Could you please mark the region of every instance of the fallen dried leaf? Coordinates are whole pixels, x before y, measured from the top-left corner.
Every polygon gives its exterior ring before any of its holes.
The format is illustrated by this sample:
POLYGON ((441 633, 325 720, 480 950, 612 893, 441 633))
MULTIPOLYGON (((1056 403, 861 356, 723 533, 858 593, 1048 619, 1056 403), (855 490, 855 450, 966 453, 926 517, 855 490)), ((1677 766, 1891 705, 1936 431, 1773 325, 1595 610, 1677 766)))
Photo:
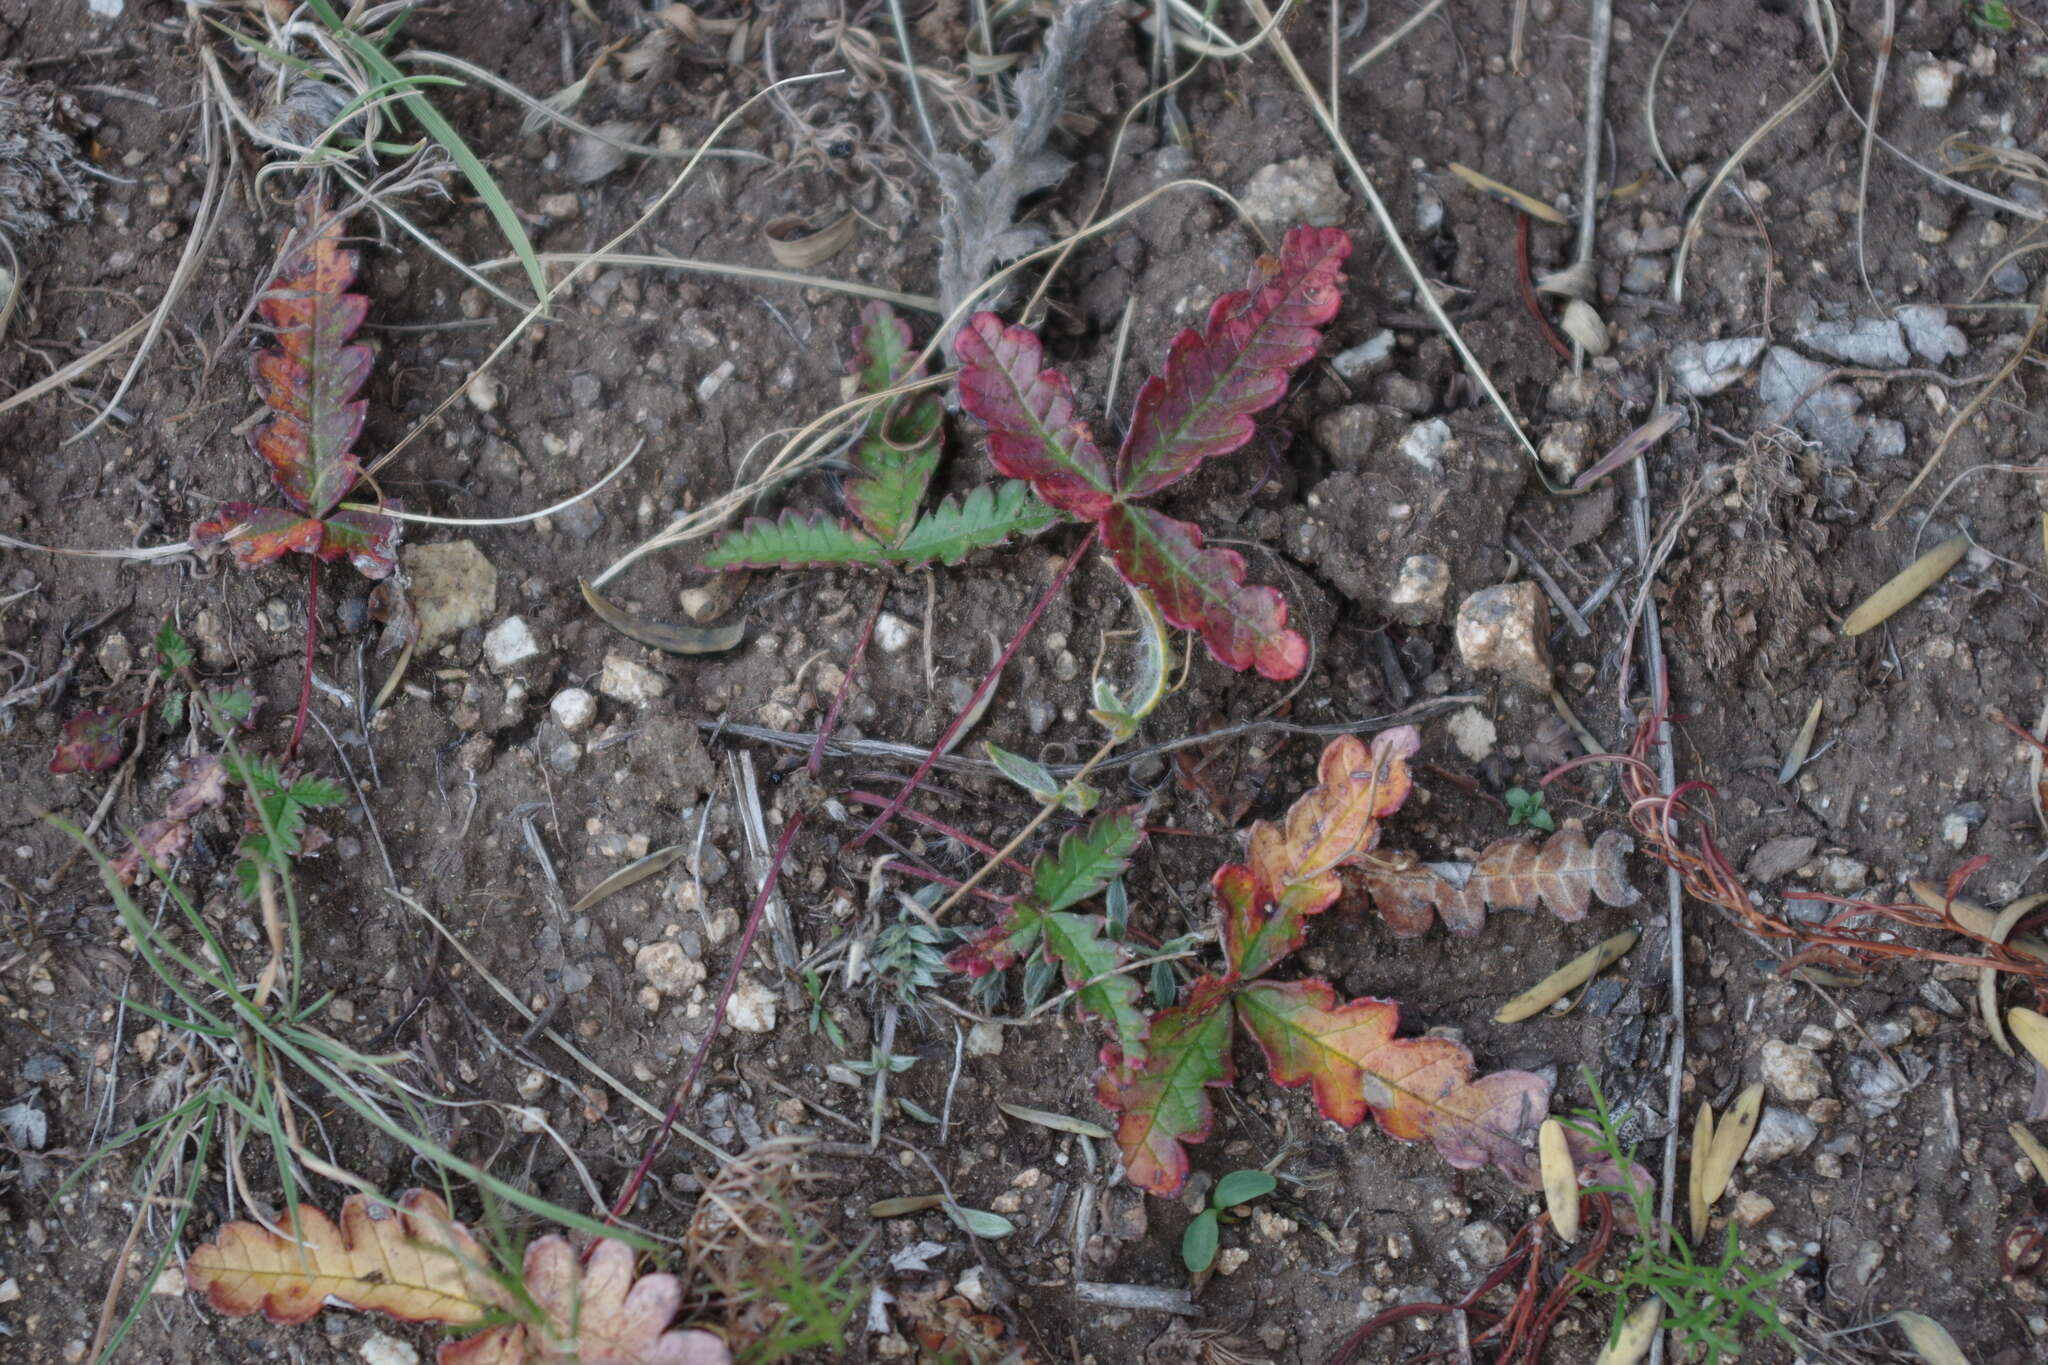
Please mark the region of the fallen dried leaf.
POLYGON ((1484 925, 1487 908, 1533 910, 1546 905, 1558 919, 1572 923, 1584 918, 1594 897, 1611 906, 1633 905, 1641 894, 1626 881, 1624 858, 1634 848, 1631 839, 1617 831, 1606 831, 1589 847, 1582 832, 1568 827, 1540 843, 1505 838, 1487 848, 1476 864, 1401 862, 1398 854, 1387 856, 1383 862, 1346 869, 1344 878, 1351 897, 1370 897, 1396 936, 1411 937, 1427 932, 1434 911, 1455 934, 1473 934, 1484 925))
POLYGON ((1901 1310, 1891 1316, 1915 1351, 1927 1365, 1970 1365, 1950 1334, 1936 1321, 1922 1314, 1901 1310))
POLYGON ((1760 1117, 1764 1087, 1754 1082, 1740 1093, 1734 1105, 1714 1126, 1710 1142, 1704 1154, 1696 1145, 1693 1158, 1700 1168, 1700 1184, 1694 1209, 1694 1241, 1699 1244, 1706 1233, 1706 1217, 1724 1193, 1735 1168, 1753 1136, 1760 1117))

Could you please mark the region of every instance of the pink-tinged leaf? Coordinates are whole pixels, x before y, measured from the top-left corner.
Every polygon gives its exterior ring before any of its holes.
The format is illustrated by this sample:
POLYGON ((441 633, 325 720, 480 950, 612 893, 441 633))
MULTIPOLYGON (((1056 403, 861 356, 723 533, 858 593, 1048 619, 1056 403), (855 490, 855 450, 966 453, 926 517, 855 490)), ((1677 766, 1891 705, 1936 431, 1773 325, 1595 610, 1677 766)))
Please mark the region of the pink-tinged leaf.
POLYGON ((1307 644, 1299 634, 1286 628, 1289 608, 1279 592, 1269 587, 1244 585, 1244 559, 1232 549, 1204 549, 1201 530, 1146 507, 1115 502, 1101 515, 1102 532, 1119 571, 1126 580, 1152 590, 1164 616, 1177 627, 1198 631, 1215 659, 1236 671, 1254 666, 1263 676, 1283 681, 1299 674, 1307 660, 1307 644))
POLYGON ((1137 394, 1133 422, 1118 457, 1119 484, 1126 498, 1144 498, 1190 474, 1203 460, 1235 451, 1252 439, 1252 415, 1280 401, 1294 370, 1315 356, 1322 328, 1337 312, 1351 240, 1340 229, 1300 227, 1288 232, 1278 258, 1262 257, 1253 265, 1248 289, 1218 298, 1202 330, 1185 329, 1171 344, 1162 375, 1148 379, 1137 394))
POLYGON ((1125 1071, 1145 1065, 1151 1023, 1140 1004, 1141 989, 1128 973, 1118 971, 1129 959, 1120 945, 1107 937, 1105 916, 1055 912, 1044 915, 1046 957, 1060 965, 1065 986, 1075 991, 1079 1010, 1106 1023, 1125 1071))
POLYGON ((1589 846, 1581 830, 1567 827, 1541 842, 1505 838, 1489 846, 1475 863, 1421 864, 1408 855, 1397 855, 1371 866, 1347 868, 1343 875, 1347 902, 1361 908, 1368 898, 1397 936, 1410 937, 1425 933, 1437 914, 1454 933, 1469 936, 1484 926, 1487 908, 1533 910, 1547 906, 1558 919, 1572 923, 1584 918, 1594 898, 1615 907, 1637 904, 1641 895, 1627 880, 1625 859, 1634 844, 1619 831, 1605 831, 1589 846))
POLYGON ((1146 1064, 1133 1074, 1116 1044, 1102 1049, 1104 1068, 1097 1081, 1097 1101, 1120 1116, 1116 1136, 1131 1184, 1165 1197, 1179 1192, 1189 1171, 1186 1145, 1207 1139, 1215 1116, 1209 1090, 1233 1084, 1235 1077, 1231 1048, 1233 1030, 1229 1000, 1236 981, 1204 975, 1191 985, 1185 999, 1152 1018, 1146 1064))
POLYGON ((1036 902, 1026 900, 1013 904, 999 924, 950 952, 944 961, 950 970, 975 978, 1009 968, 1031 953, 1041 940, 1044 928, 1044 911, 1036 902))
POLYGON ((120 762, 124 754, 123 730, 138 711, 116 712, 89 710, 75 716, 62 727, 61 738, 49 767, 51 774, 108 771, 120 762))
POLYGON ((194 545, 207 545, 224 539, 238 567, 248 569, 272 562, 289 553, 317 553, 326 533, 322 522, 282 509, 245 503, 225 503, 216 519, 195 525, 190 536, 194 545))
POLYGON ((220 807, 226 799, 228 776, 225 766, 217 754, 204 753, 183 759, 172 771, 180 780, 180 785, 165 804, 164 811, 167 819, 183 821, 203 811, 220 807))
POLYGON ((1472 1058, 1464 1046, 1443 1037, 1395 1038, 1400 1009, 1392 1001, 1361 999, 1341 1004, 1325 981, 1280 982, 1260 981, 1243 986, 1234 1000, 1238 1020, 1262 1047, 1275 1081, 1286 1087, 1310 1083, 1320 1112, 1344 1126, 1355 1126, 1369 1110, 1387 1135, 1406 1141, 1430 1140, 1449 1163, 1462 1169, 1502 1163, 1513 1172, 1526 1164, 1525 1150, 1548 1109, 1549 1083, 1531 1073, 1503 1072, 1474 1079, 1472 1058))
POLYGON ((181 818, 160 818, 146 823, 133 834, 129 850, 112 863, 116 877, 125 885, 133 885, 146 867, 167 868, 190 850, 194 835, 189 822, 181 818))
POLYGON ((347 344, 367 316, 368 298, 345 291, 355 278, 356 254, 344 248, 341 219, 328 215, 318 199, 309 195, 302 208, 302 222, 311 225, 327 219, 310 242, 289 259, 258 302, 258 312, 274 330, 275 348, 254 357, 253 373, 275 415, 249 435, 252 448, 270 466, 275 483, 295 508, 316 519, 325 518, 356 482, 361 469, 350 451, 362 428, 366 404, 357 397, 373 365, 373 354, 368 346, 347 344))
POLYGON ((958 385, 963 408, 987 425, 991 460, 1004 475, 1027 480, 1041 500, 1086 521, 1100 518, 1115 499, 1108 463, 1085 424, 1075 416, 1071 386, 1063 375, 1044 366, 1042 345, 1036 335, 1023 327, 1006 327, 994 313, 977 313, 957 334, 955 347, 962 366, 958 385))
POLYGON ((346 557, 363 577, 375 580, 387 579, 397 568, 397 544, 402 523, 393 518, 368 511, 337 509, 329 514, 323 523, 324 532, 317 554, 321 560, 330 562, 346 557))
POLYGON ((1357 735, 1341 735, 1327 745, 1318 764, 1319 785, 1295 802, 1283 824, 1256 821, 1250 834, 1249 863, 1220 867, 1211 884, 1219 903, 1225 952, 1233 972, 1247 979, 1258 977, 1302 944, 1306 919, 1333 905, 1343 890, 1337 869, 1375 848, 1381 819, 1399 809, 1413 788, 1407 762, 1419 749, 1421 739, 1413 727, 1399 727, 1376 736, 1370 750, 1357 735))

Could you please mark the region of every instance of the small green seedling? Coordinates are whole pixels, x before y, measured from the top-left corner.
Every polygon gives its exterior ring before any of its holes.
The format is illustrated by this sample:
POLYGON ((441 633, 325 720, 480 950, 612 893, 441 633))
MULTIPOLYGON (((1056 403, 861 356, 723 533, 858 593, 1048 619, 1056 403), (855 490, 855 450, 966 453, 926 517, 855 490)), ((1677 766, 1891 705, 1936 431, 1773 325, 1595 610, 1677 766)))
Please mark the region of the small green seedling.
POLYGON ((1270 1195, 1277 1187, 1276 1177, 1262 1170, 1242 1169, 1230 1173, 1219 1180, 1212 1194, 1210 1207, 1204 1210, 1190 1223, 1183 1237, 1182 1254, 1184 1264, 1191 1274, 1201 1274, 1211 1267, 1217 1254, 1221 1223, 1240 1220, 1243 1215, 1238 1210, 1252 1201, 1270 1195))
POLYGON ((1556 829, 1554 817, 1546 808, 1544 791, 1540 788, 1532 790, 1513 786, 1504 793, 1509 813, 1508 823, 1511 827, 1526 824, 1532 828, 1547 833, 1556 829))
POLYGON ((2009 33, 2015 28, 2015 20, 2011 9, 2005 0, 1982 0, 1979 4, 1966 12, 1970 21, 1982 28, 1999 33, 2009 33))
POLYGON ((825 987, 822 977, 815 970, 805 969, 802 976, 803 985, 810 1002, 809 1030, 813 1034, 823 1031, 837 1048, 844 1052, 847 1045, 844 1032, 825 1004, 825 987))

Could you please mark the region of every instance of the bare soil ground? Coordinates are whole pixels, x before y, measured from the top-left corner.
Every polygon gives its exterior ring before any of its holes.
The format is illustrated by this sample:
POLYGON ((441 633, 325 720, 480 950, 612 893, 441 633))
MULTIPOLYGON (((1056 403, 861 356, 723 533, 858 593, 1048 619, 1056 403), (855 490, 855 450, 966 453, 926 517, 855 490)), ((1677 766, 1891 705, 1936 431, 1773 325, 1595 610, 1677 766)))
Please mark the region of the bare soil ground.
MULTIPOLYGON (((2022 364, 1901 516, 1877 526, 1955 414, 2016 348, 2041 291, 2041 187, 1996 177, 2032 220, 1942 187, 1880 148, 1859 225, 1857 117, 1831 87, 1803 104, 1747 158, 1669 302, 1677 230, 1705 178, 1774 110, 1826 67, 1806 7, 1772 0, 1622 1, 1615 10, 1595 297, 1615 348, 1575 381, 1525 312, 1517 282, 1515 220, 1444 169, 1468 163, 1547 201, 1575 198, 1583 141, 1587 5, 1535 0, 1510 65, 1512 6, 1457 1, 1343 82, 1340 123, 1472 350, 1536 438, 1598 456, 1649 415, 1671 347, 1717 337, 1762 337, 1829 364, 1803 337, 1909 303, 1951 304, 1967 355, 1874 363, 1845 383, 1904 439, 1848 452, 1785 429, 1747 377, 1688 406, 1650 458, 1652 534, 1676 537, 1647 591, 1660 604, 1669 659, 1679 779, 1713 784, 1723 844, 1775 913, 1797 888, 1898 900, 1905 881, 1986 859, 1969 892, 1994 908, 2040 887, 2041 831, 2024 749, 1993 717, 2037 714, 2042 667, 2039 363, 2022 364), (1842 614, 1934 541, 1962 531, 1976 548, 1933 592, 1870 635, 1845 639, 1842 614), (1814 759, 1789 783, 1777 769, 1816 696, 1826 701, 1814 759)), ((565 498, 648 442, 619 482, 538 525, 409 529, 410 543, 467 538, 497 573, 488 618, 415 663, 365 733, 351 701, 389 666, 368 654, 362 583, 333 570, 323 608, 314 768, 368 795, 325 821, 336 842, 301 865, 309 995, 334 992, 324 1026, 433 1094, 492 1103, 437 1113, 439 1141, 536 1191, 591 1207, 576 1169, 515 1107, 531 1106, 609 1195, 636 1163, 653 1124, 528 1027, 391 890, 394 881, 613 1077, 659 1109, 707 1026, 757 880, 736 797, 744 756, 768 811, 770 836, 800 809, 809 815, 781 879, 800 958, 874 931, 856 790, 891 791, 908 765, 832 760, 817 783, 797 751, 704 728, 706 721, 814 732, 875 590, 859 575, 788 572, 753 577, 733 609, 750 623, 734 654, 664 656, 620 637, 588 613, 576 590, 638 541, 745 480, 760 443, 836 403, 859 301, 821 288, 608 268, 497 362, 497 399, 434 420, 379 481, 411 507, 457 517, 509 516, 565 498), (667 684, 644 702, 600 698, 596 725, 573 737, 547 703, 560 688, 595 685, 610 655, 644 665, 667 684), (690 850, 666 872, 572 917, 563 907, 649 846, 690 850), (709 980, 666 998, 635 968, 644 945, 675 940, 709 980), (544 647, 510 672, 484 661, 484 634, 520 616, 544 647)), ((1280 585, 1314 659, 1297 688, 1202 659, 1133 748, 1266 716, 1311 725, 1385 715, 1454 694, 1426 726, 1422 793, 1392 837, 1431 858, 1506 833, 1499 793, 1581 750, 1543 697, 1465 669, 1448 611, 1400 622, 1386 600, 1403 558, 1435 553, 1461 596, 1541 566, 1580 602, 1616 586, 1552 657, 1561 692, 1602 749, 1625 748, 1646 692, 1617 681, 1643 592, 1626 470, 1583 497, 1553 497, 1432 324, 1281 67, 1267 53, 1211 63, 1179 91, 1186 144, 1141 118, 1109 164, 1122 114, 1150 87, 1151 40, 1120 10, 1097 34, 1070 105, 1072 173, 1029 210, 1052 231, 1197 176, 1260 204, 1328 214, 1359 245, 1326 356, 1388 334, 1383 357, 1310 369, 1248 450, 1174 492, 1170 506, 1240 548, 1255 579, 1280 585), (1494 728, 1461 748, 1444 720, 1469 708, 1494 728)), ((976 1244, 937 1213, 875 1222, 869 1204, 930 1189, 930 1176, 886 1143, 878 1160, 824 1159, 830 1230, 891 1283, 890 1254, 935 1241, 955 1279, 977 1263, 1011 1339, 1035 1360, 1323 1359, 1365 1317, 1413 1298, 1456 1298, 1533 1212, 1527 1194, 1490 1174, 1462 1175, 1369 1125, 1344 1133, 1251 1070, 1196 1167, 1210 1176, 1279 1158, 1287 1198, 1227 1234, 1194 1325, 1075 1301, 1075 1279, 1180 1287, 1179 1240, 1191 1209, 1103 1184, 1114 1150, 1007 1118, 997 1101, 1103 1120, 1091 1093, 1099 1035, 1067 1014, 960 1060, 956 1015, 905 1011, 893 1049, 918 1060, 890 1090, 949 1121, 946 1138, 892 1106, 890 1137, 927 1151, 965 1205, 1005 1213, 1018 1231, 976 1244)), ((109 780, 47 771, 60 726, 173 614, 204 649, 208 674, 244 679, 268 700, 255 742, 281 748, 299 686, 303 577, 216 559, 127 564, 8 551, 0 579, 7 688, 63 682, 7 709, 1 738, 0 1104, 26 1101, 47 1119, 38 1147, 0 1148, 0 1357, 75 1362, 93 1339, 111 1272, 135 1296, 168 1222, 155 1210, 125 1248, 138 1209, 134 1151, 58 1188, 108 1138, 158 1113, 188 1080, 123 1000, 162 1005, 88 863, 36 813, 90 819, 109 780)), ((1813 1360, 1899 1359, 1896 1335, 1826 1334, 1901 1308, 1942 1320, 1978 1362, 2039 1360, 2048 1328, 2035 1282, 2002 1275, 1998 1247, 2040 1187, 2006 1134, 2028 1112, 2028 1071, 1988 1042, 1973 971, 1909 960, 1826 989, 1787 978, 1770 951, 1704 906, 1686 907, 1683 1122, 1765 1071, 1767 1044, 1811 1048, 1812 1088, 1776 1084, 1770 1099, 1814 1130, 1799 1150, 1739 1172, 1755 1265, 1803 1259, 1782 1305, 1813 1360)), ((0 528, 38 544, 87 548, 174 543, 221 502, 264 493, 242 435, 253 335, 231 329, 291 217, 288 185, 236 145, 199 277, 109 423, 71 439, 113 395, 127 356, 0 417, 0 528)), ((90 133, 103 178, 85 219, 19 243, 24 295, 0 350, 0 386, 13 392, 154 308, 186 244, 206 179, 199 139, 205 84, 182 9, 141 0, 100 21, 74 1, 0 0, 0 55, 69 90, 100 122, 90 133)), ((1667 1115, 1664 1022, 1670 1006, 1662 867, 1632 863, 1644 901, 1588 920, 1497 914, 1482 935, 1398 940, 1372 914, 1336 912, 1312 932, 1304 963, 1354 993, 1403 1001, 1406 1028, 1456 1030, 1485 1066, 1551 1069, 1572 1106, 1587 1065, 1631 1114, 1655 1170, 1667 1115), (1584 1010, 1521 1024, 1491 1022, 1505 997, 1606 934, 1640 920, 1646 937, 1584 1010)), ((941 202, 901 83, 820 82, 791 97, 813 133, 761 105, 726 140, 758 155, 707 162, 633 248, 766 266, 764 223, 868 216, 820 274, 932 293, 941 202)), ((1126 300, 1135 300, 1122 394, 1258 247, 1227 203, 1181 190, 1083 246, 1052 285, 1048 343, 1084 393, 1106 390, 1126 300)), ((928 745, 1073 545, 1071 528, 887 588, 885 628, 852 688, 840 734, 928 745)), ((864 1142, 867 1090, 843 1082, 877 1041, 882 1001, 828 979, 829 1041, 768 933, 750 975, 776 1004, 721 1040, 683 1122, 736 1152, 766 1135, 864 1142)), ((1950 137, 2048 154, 2042 30, 1968 19, 1960 0, 1899 4, 1881 132, 1923 163, 1950 137), (1954 88, 1939 108, 1915 99, 1929 79, 1954 88)), ((1207 876, 1238 847, 1224 818, 1274 817, 1311 782, 1318 739, 1268 729, 1217 745, 1207 771, 1222 800, 1180 780, 1159 754, 1114 769, 1111 796, 1150 802, 1148 844, 1130 878, 1134 926, 1163 940, 1208 917, 1207 876)), ((362 449, 372 455, 420 424, 517 320, 409 240, 366 241, 362 287, 380 352, 362 449)), ((639 158, 588 184, 573 177, 574 138, 475 87, 435 94, 549 251, 590 251, 632 221, 675 172, 639 158)), ((973 739, 1072 762, 1096 744, 1086 687, 1100 631, 1121 624, 1125 595, 1112 570, 1088 560, 1024 647, 973 739)), ((451 53, 546 95, 583 72, 600 47, 637 36, 639 5, 502 1, 420 9, 401 42, 451 53)), ((691 147, 766 78, 759 42, 686 44, 633 87, 596 81, 576 115, 691 147)), ((373 1333, 432 1337, 341 1311, 298 1329, 224 1320, 177 1293, 151 1297, 122 1358, 163 1362, 352 1361, 373 1333)), ((311 1117, 334 1164, 393 1192, 434 1179, 408 1153, 329 1108, 311 1117)), ((1032 813, 1016 789, 945 775, 916 802, 967 833, 1000 844, 1032 813)), ((206 829, 179 874, 232 942, 253 948, 258 922, 234 894, 233 830, 206 829)), ((503 238, 461 181, 406 210, 457 257, 505 255, 503 238)), ((832 69, 823 0, 755 8, 770 17, 778 72, 832 69)), ((645 560, 613 594, 648 615, 679 617, 703 542, 645 560)), ((715 1163, 679 1142, 660 1161, 641 1217, 678 1229, 715 1163)), ((1888 2, 1841 5, 1840 78, 1860 109, 1888 2)), ((1594 830, 1625 827, 1607 770, 1582 768, 1549 794, 1550 810, 1594 830)), ((109 811, 102 843, 150 818, 172 754, 149 751, 109 811)), ((911 6, 922 57, 957 62, 972 7, 911 6)), ((1329 70, 1327 10, 1302 8, 1286 31, 1312 73, 1329 70)), ((892 834, 955 877, 979 859, 952 841, 899 821, 892 834)), ((1574 1310, 1550 1359, 1590 1361, 1601 1310, 1574 1310)), ((199 1185, 189 1243, 232 1206, 218 1160, 199 1185)), ((948 486, 986 480, 971 422, 955 423, 948 486)), ((1368 1347, 1384 1361, 1449 1340, 1441 1326, 1401 1327, 1368 1347)), ((761 506, 836 505, 830 473, 811 473, 761 506)), ((1346 62, 1409 11, 1375 4, 1363 35, 1341 37, 1346 62)), ((1571 234, 1539 226, 1537 274, 1568 264, 1571 234)), ((245 1196, 277 1200, 267 1157, 244 1160, 245 1196)), ((856 1328, 847 1359, 908 1348, 856 1328)))

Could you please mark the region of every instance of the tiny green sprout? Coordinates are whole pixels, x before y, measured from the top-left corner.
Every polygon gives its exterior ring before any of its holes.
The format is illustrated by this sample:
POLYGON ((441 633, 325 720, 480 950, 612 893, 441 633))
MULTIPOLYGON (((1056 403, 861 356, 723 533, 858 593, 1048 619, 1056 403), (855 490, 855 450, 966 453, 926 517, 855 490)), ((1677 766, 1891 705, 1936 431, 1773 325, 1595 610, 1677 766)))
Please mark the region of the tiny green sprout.
POLYGON ((825 985, 819 973, 812 969, 805 969, 802 977, 804 988, 811 1004, 809 1025, 810 1033, 815 1034, 823 1030, 834 1046, 842 1051, 846 1049, 846 1038, 839 1024, 825 1006, 825 985))
POLYGON ((1238 1220, 1242 1215, 1237 1212, 1242 1206, 1272 1193, 1278 1185, 1275 1177, 1263 1170, 1241 1169, 1223 1176, 1213 1191, 1209 1207, 1196 1216, 1184 1234, 1182 1245, 1183 1262, 1190 1273, 1200 1274, 1211 1268, 1217 1254, 1221 1222, 1238 1220))
POLYGON ((1539 831, 1550 832, 1556 828, 1554 818, 1545 805, 1545 796, 1541 787, 1533 790, 1513 786, 1506 791, 1505 798, 1509 812, 1508 825, 1513 826, 1525 824, 1539 831))
POLYGON ((2015 28, 2015 20, 2011 7, 2003 0, 1981 0, 1976 7, 1967 11, 1967 17, 1978 26, 1994 32, 2009 33, 2015 28))

